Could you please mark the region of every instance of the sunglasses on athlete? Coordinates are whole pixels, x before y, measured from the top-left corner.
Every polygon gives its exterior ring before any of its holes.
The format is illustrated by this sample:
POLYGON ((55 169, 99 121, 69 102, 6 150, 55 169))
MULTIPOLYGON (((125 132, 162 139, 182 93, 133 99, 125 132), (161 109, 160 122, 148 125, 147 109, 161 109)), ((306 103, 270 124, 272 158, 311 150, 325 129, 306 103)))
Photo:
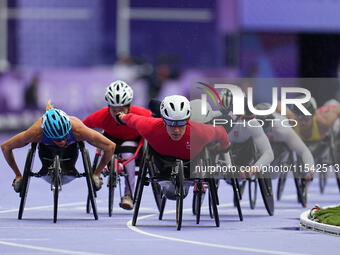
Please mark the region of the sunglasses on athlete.
POLYGON ((187 125, 188 121, 189 120, 181 120, 173 121, 175 120, 170 120, 163 118, 165 124, 168 126, 174 127, 183 126, 187 125))
POLYGON ((67 134, 67 135, 61 138, 57 139, 51 139, 55 142, 62 142, 67 140, 69 136, 69 134, 67 134))

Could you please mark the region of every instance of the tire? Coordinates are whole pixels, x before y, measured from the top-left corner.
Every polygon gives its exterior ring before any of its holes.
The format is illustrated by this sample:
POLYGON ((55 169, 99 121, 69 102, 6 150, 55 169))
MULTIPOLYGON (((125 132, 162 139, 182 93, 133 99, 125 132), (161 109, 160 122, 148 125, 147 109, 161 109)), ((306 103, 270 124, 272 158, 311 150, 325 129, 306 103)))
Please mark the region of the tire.
POLYGON ((145 159, 142 166, 142 167, 140 170, 140 180, 137 184, 136 188, 135 203, 134 212, 132 222, 132 226, 136 226, 139 210, 143 192, 144 187, 146 179, 147 168, 147 164, 145 159))
POLYGON ((272 180, 267 174, 267 179, 266 177, 263 173, 258 179, 259 184, 261 192, 262 197, 265 205, 265 207, 269 215, 272 216, 274 215, 274 199, 272 185, 272 180))
POLYGON ((340 176, 339 172, 336 171, 335 174, 335 176, 337 183, 339 191, 340 191, 340 176))
POLYGON ((212 206, 212 200, 211 195, 209 190, 208 200, 209 208, 209 215, 212 220, 214 218, 212 206))
POLYGON ((194 215, 198 214, 197 213, 196 207, 197 193, 195 190, 193 193, 192 209, 193 216, 194 215))
POLYGON ((89 162, 90 162, 89 155, 88 151, 85 148, 85 146, 83 142, 79 142, 81 152, 83 161, 84 170, 86 178, 86 181, 88 189, 88 195, 92 209, 95 221, 96 220, 98 220, 98 216, 96 204, 95 199, 95 192, 93 186, 92 173, 91 168, 89 162))
POLYGON ((220 222, 219 217, 217 206, 217 199, 216 194, 217 194, 216 190, 215 181, 214 179, 209 179, 207 180, 209 187, 209 192, 211 196, 211 203, 213 214, 215 221, 216 227, 218 227, 220 226, 220 222))
POLYGON ((243 221, 243 216, 241 207, 240 202, 240 193, 238 189, 240 187, 236 184, 238 183, 237 179, 233 178, 230 180, 232 181, 232 185, 234 194, 234 205, 237 209, 240 221, 243 221))
POLYGON ((110 164, 110 170, 108 182, 109 186, 108 207, 108 212, 110 218, 112 215, 113 206, 114 198, 114 188, 116 176, 116 172, 118 161, 118 160, 115 156, 111 159, 110 164))
POLYGON ((325 172, 320 172, 319 175, 319 183, 320 193, 323 194, 325 189, 325 187, 327 183, 327 173, 325 172))
POLYGON ((286 182, 288 173, 286 172, 282 173, 281 172, 279 179, 278 178, 277 194, 277 200, 280 201, 282 197, 283 192, 285 187, 286 182))
POLYGON ((19 196, 20 194, 21 200, 20 198, 20 203, 18 215, 18 219, 21 220, 22 218, 23 213, 27 196, 30 180, 31 175, 31 171, 34 159, 36 148, 36 143, 32 143, 31 147, 28 151, 25 164, 23 176, 22 186, 19 196))
POLYGON ((53 180, 52 182, 54 186, 53 194, 54 198, 54 205, 53 222, 55 223, 57 222, 58 204, 59 192, 59 188, 61 185, 61 176, 60 178, 61 171, 59 155, 56 155, 54 161, 54 168, 52 180, 53 180))
POLYGON ((250 208, 253 209, 255 208, 257 196, 257 178, 253 179, 255 180, 248 180, 248 186, 249 198, 250 208))
POLYGON ((176 168, 177 166, 178 168, 178 173, 176 177, 175 178, 175 183, 176 201, 176 229, 179 231, 181 229, 182 223, 183 209, 183 205, 184 187, 183 189, 184 181, 184 170, 183 161, 181 160, 177 160, 176 168))
POLYGON ((91 206, 90 201, 90 197, 88 194, 87 198, 86 207, 86 213, 89 214, 91 213, 91 206))
POLYGON ((162 200, 161 209, 159 215, 159 220, 162 220, 163 216, 166 203, 167 198, 164 196, 163 196, 162 200))
POLYGON ((199 224, 200 220, 201 210, 202 194, 202 183, 200 182, 198 183, 197 184, 197 193, 196 206, 195 210, 196 208, 196 224, 199 224))
POLYGON ((159 211, 159 212, 161 211, 162 199, 163 196, 162 195, 161 186, 157 183, 151 183, 151 185, 155 201, 156 204, 159 211))

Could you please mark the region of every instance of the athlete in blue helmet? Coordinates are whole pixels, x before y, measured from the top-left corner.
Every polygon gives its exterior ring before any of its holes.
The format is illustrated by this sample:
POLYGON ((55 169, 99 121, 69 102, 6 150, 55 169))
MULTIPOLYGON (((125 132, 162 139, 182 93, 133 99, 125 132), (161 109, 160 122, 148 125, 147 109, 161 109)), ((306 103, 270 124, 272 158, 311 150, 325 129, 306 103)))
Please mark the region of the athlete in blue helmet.
MULTIPOLYGON (((104 154, 93 175, 93 178, 96 189, 100 188, 102 183, 99 177, 101 171, 110 160, 114 152, 116 144, 111 141, 99 133, 85 126, 77 117, 69 116, 61 110, 52 108, 49 101, 45 114, 41 117, 29 128, 4 142, 1 146, 5 159, 14 172, 16 176, 12 184, 16 192, 20 192, 22 180, 22 176, 14 158, 13 149, 19 148, 23 147, 29 143, 39 143, 39 156, 42 163, 42 167, 39 173, 48 181, 48 167, 53 163, 49 160, 58 152, 63 160, 63 156, 71 160, 61 161, 61 166, 64 176, 73 176, 77 174, 77 170, 75 169, 75 165, 78 155, 77 141, 86 141, 92 145, 103 150, 104 154)), ((74 178, 64 178, 62 183, 66 183, 74 178)))

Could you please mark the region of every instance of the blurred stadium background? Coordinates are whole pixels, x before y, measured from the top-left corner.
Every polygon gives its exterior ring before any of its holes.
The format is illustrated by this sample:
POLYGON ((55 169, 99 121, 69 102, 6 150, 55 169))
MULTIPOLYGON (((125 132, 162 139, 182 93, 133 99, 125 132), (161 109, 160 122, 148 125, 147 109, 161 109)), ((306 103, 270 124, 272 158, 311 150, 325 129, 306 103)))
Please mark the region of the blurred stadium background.
MULTIPOLYGON (((145 106, 151 97, 157 97, 161 99, 166 95, 177 93, 190 96, 190 79, 205 77, 332 77, 336 81, 321 85, 305 84, 316 98, 319 104, 336 95, 338 91, 340 44, 340 0, 197 0, 193 1, 173 0, 45 0, 0 0, 0 131, 16 131, 28 127, 43 111, 48 99, 52 99, 54 105, 63 109, 69 114, 81 118, 105 105, 104 100, 105 87, 114 79, 124 79, 132 85, 135 91, 135 104, 145 106)), ((264 95, 272 90, 261 87, 264 95)))

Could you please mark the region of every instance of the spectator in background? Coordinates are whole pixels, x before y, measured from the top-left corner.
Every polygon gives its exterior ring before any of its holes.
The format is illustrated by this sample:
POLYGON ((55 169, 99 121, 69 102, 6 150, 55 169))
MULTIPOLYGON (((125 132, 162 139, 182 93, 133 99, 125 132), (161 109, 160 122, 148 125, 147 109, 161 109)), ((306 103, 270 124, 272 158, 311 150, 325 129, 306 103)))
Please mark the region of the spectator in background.
POLYGON ((138 77, 139 75, 138 68, 131 57, 127 55, 121 55, 120 57, 119 55, 117 62, 114 64, 113 69, 113 78, 117 80, 123 80, 130 84, 134 82, 138 77))
POLYGON ((37 88, 40 81, 40 77, 39 73, 35 73, 32 78, 25 90, 24 96, 25 108, 32 109, 37 109, 38 107, 37 92, 37 88))
MULTIPOLYGON (((179 76, 179 72, 178 72, 176 67, 177 61, 174 57, 165 55, 164 56, 160 56, 159 64, 156 66, 152 82, 150 86, 150 93, 151 97, 160 97, 159 93, 161 93, 162 98, 164 97, 161 91, 164 90, 163 86, 169 81, 174 80, 178 80, 179 76)), ((172 94, 179 94, 175 92, 173 93, 169 93, 172 94)))
MULTIPOLYGON (((6 112, 8 108, 6 97, 1 91, 0 89, 0 112, 6 112)), ((5 72, 0 70, 0 86, 2 83, 2 81, 5 74, 3 73, 5 72)))

